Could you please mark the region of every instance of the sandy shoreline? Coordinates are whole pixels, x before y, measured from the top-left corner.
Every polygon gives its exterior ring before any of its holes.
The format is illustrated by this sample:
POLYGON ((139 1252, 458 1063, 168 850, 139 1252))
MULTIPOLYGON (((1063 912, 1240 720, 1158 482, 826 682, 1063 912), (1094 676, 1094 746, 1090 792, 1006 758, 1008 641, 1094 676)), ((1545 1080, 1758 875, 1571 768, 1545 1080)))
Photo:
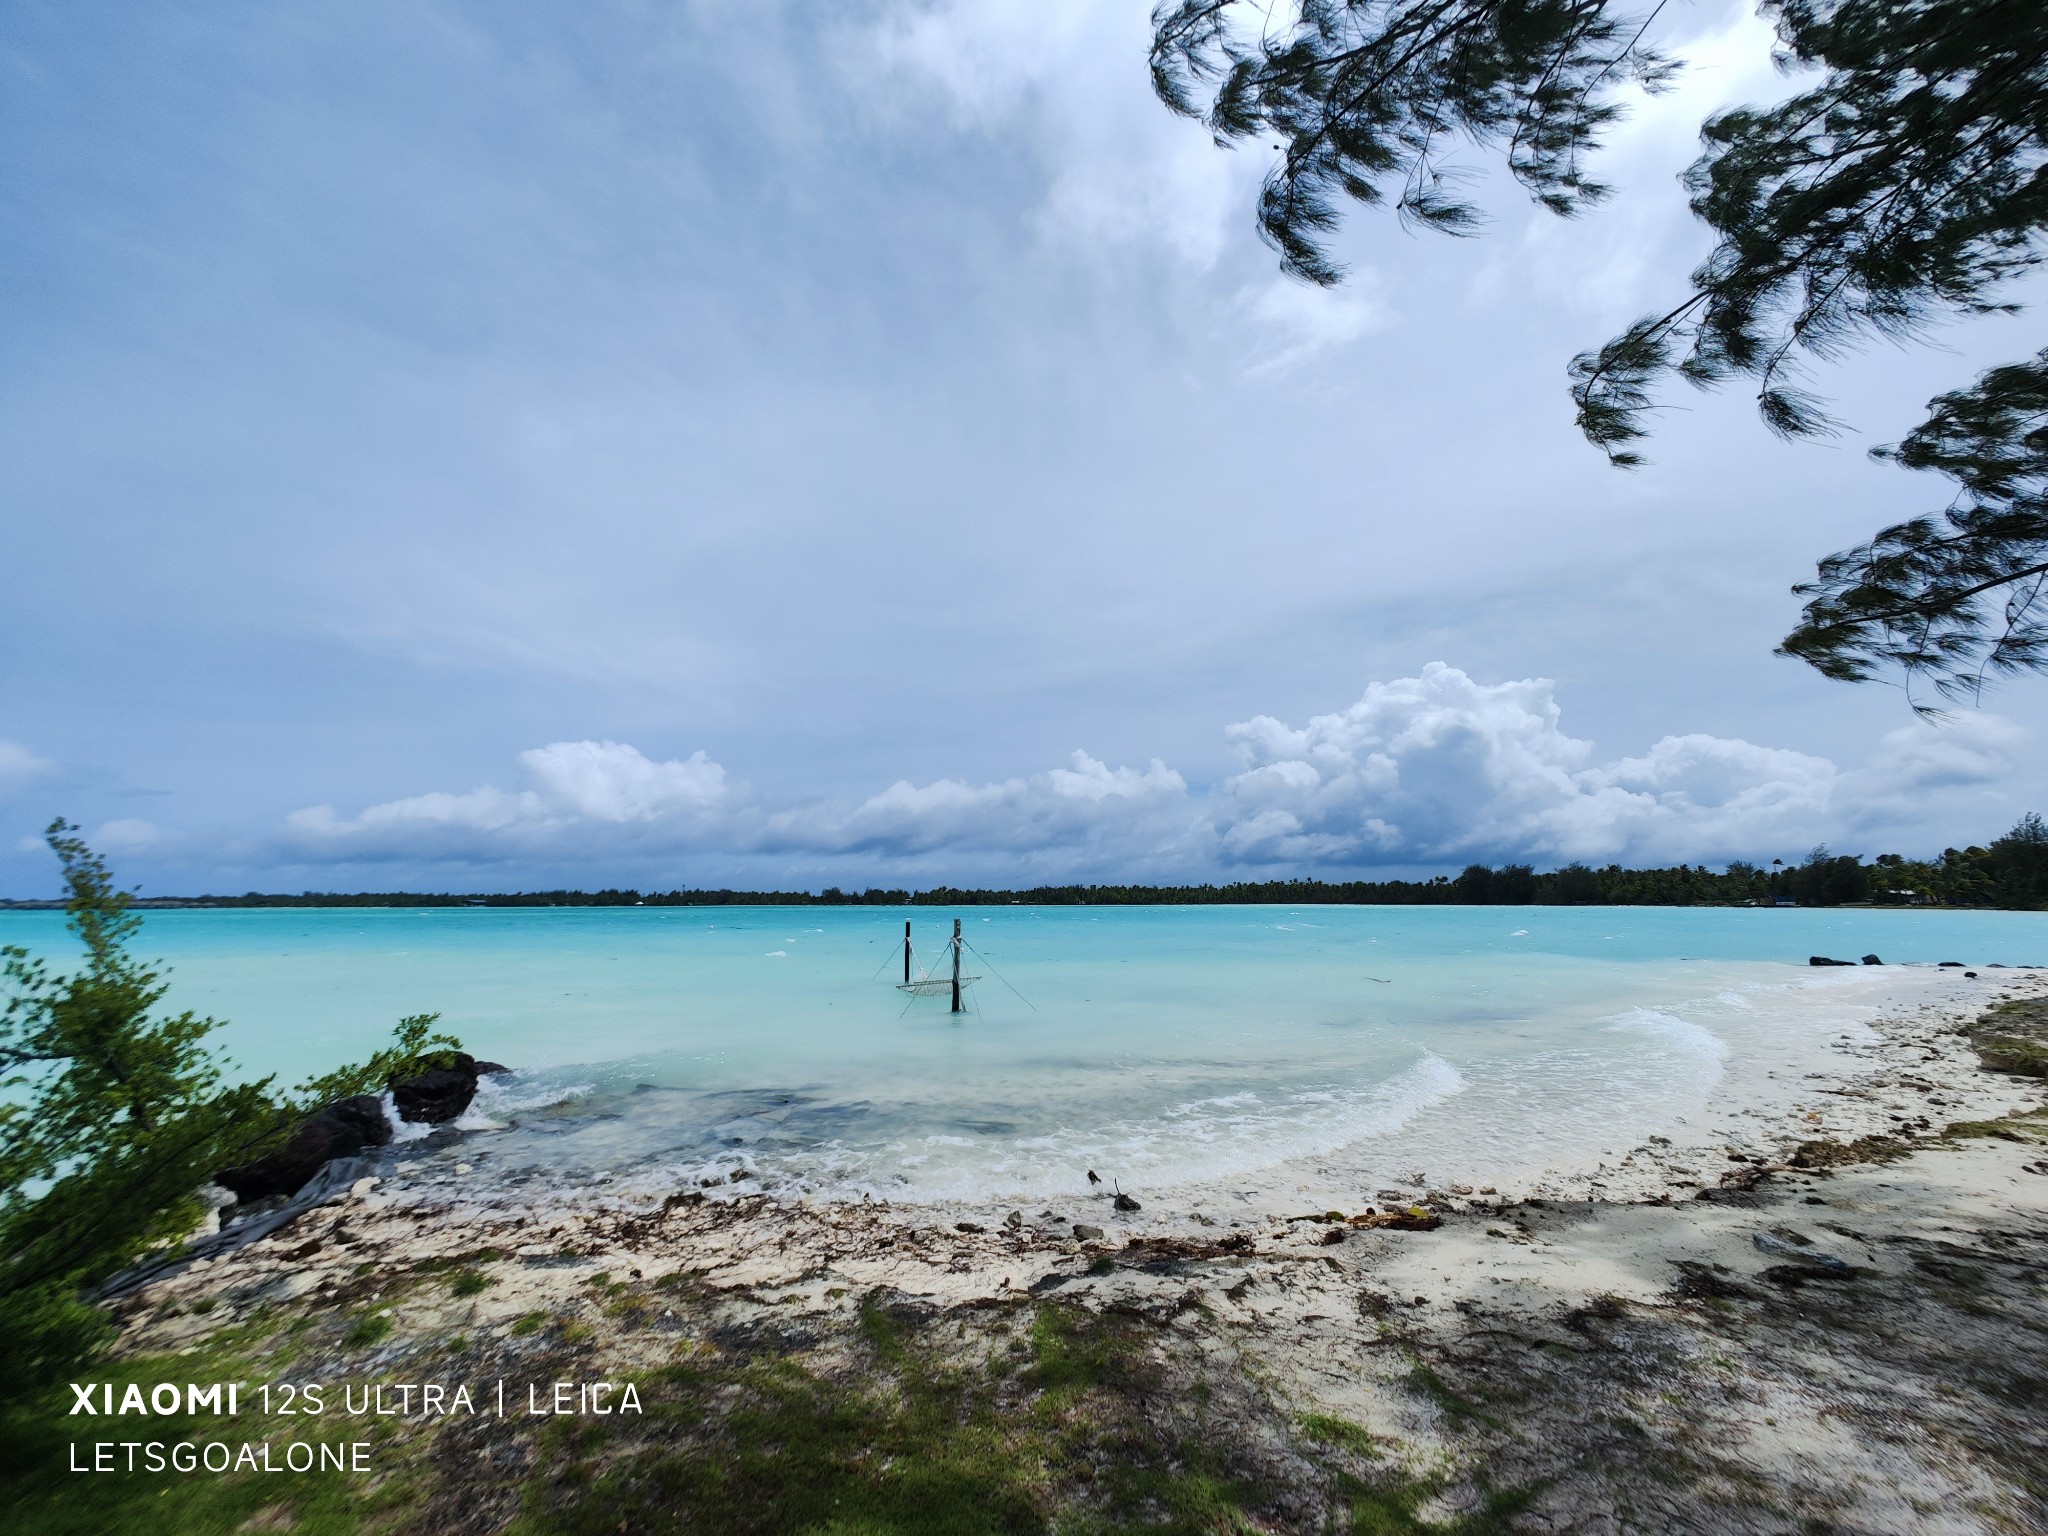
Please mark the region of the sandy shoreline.
MULTIPOLYGON (((1965 1026, 1992 1003, 2048 997, 2048 975, 1990 971, 1976 982, 1937 976, 1843 1047, 1841 1072, 1799 1083, 1770 1117, 1733 1102, 1699 1118, 1699 1134, 1530 1191, 1368 1190, 1277 1211, 1154 1201, 1120 1214, 1102 1193, 1031 1210, 779 1202, 735 1188, 675 1190, 659 1204, 513 1206, 508 1193, 469 1192, 458 1172, 359 1189, 261 1241, 156 1281, 123 1304, 129 1352, 192 1352, 225 1327, 296 1315, 319 1345, 297 1370, 401 1375, 522 1369, 568 1352, 593 1371, 624 1375, 709 1349, 792 1348, 817 1372, 864 1370, 859 1318, 881 1298, 966 1352, 1018 1309, 1052 1307, 1145 1329, 1165 1378, 1226 1406, 1234 1442, 1310 1491, 1352 1475, 1329 1461, 1353 1455, 1427 1493, 1416 1520, 1479 1510, 1493 1487, 1535 1488, 1508 1529, 2040 1530, 2048 1527, 2048 1421, 2032 1392, 2048 1340, 2048 1153, 2043 1080, 1982 1071, 1965 1026), (1363 1440, 1303 1461, 1300 1425, 1349 1424, 1363 1440), (389 1340, 351 1349, 338 1320, 385 1318, 389 1340), (1413 1204, 1441 1224, 1335 1221, 1413 1204), (455 1296, 446 1275, 482 1275, 474 1294, 455 1296)), ((1267 1529, 1322 1529, 1306 1516, 1274 1516, 1267 1529)), ((481 1512, 449 1529, 497 1529, 481 1512)))

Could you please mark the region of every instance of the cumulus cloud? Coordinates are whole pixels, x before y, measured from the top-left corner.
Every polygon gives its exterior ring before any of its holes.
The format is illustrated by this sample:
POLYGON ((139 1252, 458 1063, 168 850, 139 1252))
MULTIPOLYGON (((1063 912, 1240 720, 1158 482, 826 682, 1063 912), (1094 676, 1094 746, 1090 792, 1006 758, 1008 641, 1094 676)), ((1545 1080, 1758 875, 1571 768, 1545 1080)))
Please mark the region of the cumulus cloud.
POLYGON ((1294 728, 1264 715, 1228 728, 1247 767, 1221 785, 1210 813, 1226 858, 1269 865, 1449 864, 1469 860, 1715 862, 1811 845, 1823 838, 1921 824, 1932 814, 1968 815, 1972 825, 2012 811, 1997 794, 2027 733, 1997 716, 1976 714, 1939 727, 1918 722, 1888 733, 1866 765, 1848 772, 1814 755, 1698 733, 1664 737, 1640 755, 1596 762, 1593 743, 1567 735, 1549 679, 1482 684, 1460 670, 1435 662, 1418 677, 1374 684, 1349 708, 1294 728))
POLYGON ((1701 858, 1762 847, 1825 813, 1836 769, 1824 759, 1705 735, 1666 737, 1642 756, 1595 764, 1593 743, 1565 734, 1551 681, 1539 678, 1484 685, 1457 668, 1434 662, 1417 677, 1373 684, 1352 706, 1294 728, 1262 715, 1227 731, 1248 766, 1221 787, 1218 817, 1224 851, 1245 863, 1440 863, 1469 858, 1701 858))
POLYGON ((299 810, 287 817, 288 840, 302 856, 390 858, 421 852, 488 857, 531 848, 556 833, 595 826, 696 826, 729 795, 723 768, 699 751, 686 759, 655 762, 624 742, 587 741, 554 743, 521 753, 518 760, 534 787, 510 792, 488 785, 463 793, 431 792, 369 807, 355 817, 343 819, 327 804, 299 810))
POLYGON ((626 852, 764 857, 837 869, 914 870, 961 880, 992 869, 1057 878, 1087 871, 1105 879, 1286 870, 1330 872, 1485 861, 1712 862, 1798 850, 1835 835, 1914 823, 1955 795, 1980 821, 2026 734, 1997 716, 1972 716, 1944 729, 1917 723, 1890 733, 1865 765, 1846 772, 1813 755, 1700 733, 1667 736, 1636 755, 1600 759, 1593 743, 1566 733, 1552 681, 1536 678, 1487 683, 1440 662, 1412 677, 1372 683, 1354 703, 1296 726, 1263 714, 1225 728, 1242 768, 1200 792, 1159 758, 1139 770, 1075 751, 1066 766, 990 782, 900 780, 859 803, 763 804, 703 753, 659 763, 618 741, 559 742, 519 755, 528 787, 428 793, 369 807, 349 819, 322 805, 290 816, 286 836, 298 856, 312 860, 598 858, 626 852))

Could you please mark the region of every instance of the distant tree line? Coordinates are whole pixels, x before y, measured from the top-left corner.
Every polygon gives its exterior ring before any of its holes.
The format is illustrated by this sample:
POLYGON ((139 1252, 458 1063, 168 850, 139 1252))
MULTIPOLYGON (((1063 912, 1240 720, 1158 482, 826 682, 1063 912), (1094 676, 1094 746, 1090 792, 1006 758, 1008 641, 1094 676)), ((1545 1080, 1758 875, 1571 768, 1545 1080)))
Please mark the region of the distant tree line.
MULTIPOLYGON (((2024 909, 2048 909, 2048 824, 2031 812, 1990 845, 1946 849, 1938 859, 1918 860, 1885 853, 1868 862, 1819 847, 1795 864, 1734 861, 1718 873, 1704 865, 1648 869, 1573 864, 1540 873, 1529 864, 1471 865, 1455 876, 1373 882, 1296 879, 1187 886, 1076 884, 1015 889, 964 888, 767 891, 716 889, 552 891, 462 894, 405 892, 266 894, 151 899, 136 903, 146 907, 541 907, 838 906, 1326 904, 1395 905, 1761 905, 1838 906, 1857 903, 2024 909)), ((36 906, 48 903, 10 902, 0 906, 36 906)))

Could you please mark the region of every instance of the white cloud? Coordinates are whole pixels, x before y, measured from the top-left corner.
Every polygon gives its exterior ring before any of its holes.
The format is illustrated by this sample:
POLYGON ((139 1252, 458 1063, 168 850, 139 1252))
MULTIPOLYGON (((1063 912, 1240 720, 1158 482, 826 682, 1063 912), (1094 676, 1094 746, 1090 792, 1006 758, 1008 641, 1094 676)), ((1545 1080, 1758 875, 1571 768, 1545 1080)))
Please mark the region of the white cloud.
POLYGON ((285 840, 302 859, 600 860, 621 855, 712 855, 967 880, 993 868, 1036 877, 1201 878, 1234 867, 1320 871, 1507 861, 1713 862, 1798 851, 1831 837, 1920 824, 1949 805, 1979 821, 2026 735, 1997 716, 1971 716, 1947 728, 1915 724, 1890 733, 1867 765, 1845 773, 1823 757, 1700 733, 1666 736, 1638 755, 1599 760, 1592 742, 1566 734, 1552 681, 1535 678, 1483 684, 1455 667, 1433 662, 1418 676, 1371 684, 1353 704, 1297 727, 1263 714, 1226 728, 1243 768, 1202 793, 1161 760, 1119 768, 1077 749, 1065 766, 991 782, 900 780, 859 803, 761 804, 703 753, 658 763, 622 742, 560 742, 519 755, 531 787, 429 793, 372 806, 346 820, 324 805, 288 817, 285 840))
POLYGON ((540 786, 541 795, 578 815, 597 820, 619 822, 651 819, 673 811, 696 809, 716 803, 725 795, 724 769, 700 750, 687 759, 654 763, 628 744, 587 741, 558 743, 521 753, 519 761, 540 786))
POLYGON ((837 853, 876 852, 898 857, 952 849, 993 850, 1021 854, 1084 846, 1149 859, 1169 851, 1186 836, 1194 818, 1183 777, 1155 757, 1146 770, 1114 768, 1076 749, 1067 767, 980 786, 945 778, 920 787, 902 779, 845 815, 826 809, 771 819, 764 842, 769 847, 837 853))
POLYGON ((1241 296, 1242 306, 1255 324, 1259 339, 1254 359, 1245 372, 1257 379, 1282 373, 1322 352, 1347 343, 1378 327, 1383 318, 1377 275, 1369 270, 1353 272, 1341 288, 1321 288, 1278 275, 1261 287, 1247 288, 1241 296))
POLYGON ((293 812, 286 820, 288 839, 303 856, 400 858, 416 851, 453 856, 492 857, 531 847, 564 830, 599 825, 657 824, 697 826, 700 817, 727 798, 724 769, 700 751, 686 759, 655 762, 624 742, 588 741, 554 743, 521 753, 518 760, 536 787, 511 793, 489 785, 463 793, 432 792, 372 806, 346 820, 325 804, 293 812))
POLYGON ((144 818, 115 818, 101 824, 90 837, 91 845, 101 854, 132 854, 153 850, 161 840, 161 833, 154 823, 144 818))
POLYGON ((1263 168, 1249 157, 1220 153, 1200 127, 1169 115, 1151 93, 1146 61, 1150 35, 1147 5, 1086 0, 946 0, 937 4, 900 3, 873 34, 883 65, 939 88, 960 127, 1012 131, 1021 124, 1039 137, 1051 177, 1036 220, 1049 241, 1090 247, 1158 244, 1186 265, 1205 270, 1219 259, 1232 221, 1249 226, 1250 192, 1263 168))
POLYGON ((1913 724, 1889 734, 1867 766, 1845 774, 1823 757, 1702 734, 1667 736, 1638 756, 1596 763, 1592 743, 1565 735, 1551 682, 1542 678, 1483 685, 1457 669, 1435 662, 1418 677, 1372 685, 1354 705, 1296 729, 1264 715, 1228 729, 1248 768, 1222 786, 1212 812, 1226 856, 1245 862, 1279 864, 1454 863, 1465 859, 1588 860, 1642 863, 1717 861, 1809 845, 1831 835, 1912 825, 1951 808, 1944 796, 1986 797, 2011 770, 2013 750, 2026 733, 1996 716, 1971 716, 1947 727, 1913 724))
POLYGON ((0 796, 9 795, 53 771, 55 764, 34 755, 26 748, 10 740, 0 739, 0 796))
MULTIPOLYGON (((1878 825, 1921 814, 1933 799, 1946 798, 2011 814, 1996 786, 2013 772, 2019 751, 2029 736, 2021 727, 1995 714, 1956 714, 1940 724, 1912 723, 1886 734, 1867 765, 1842 777, 1844 807, 1854 825, 1878 825)), ((1973 828, 1983 817, 1980 811, 1969 819, 1973 828)))

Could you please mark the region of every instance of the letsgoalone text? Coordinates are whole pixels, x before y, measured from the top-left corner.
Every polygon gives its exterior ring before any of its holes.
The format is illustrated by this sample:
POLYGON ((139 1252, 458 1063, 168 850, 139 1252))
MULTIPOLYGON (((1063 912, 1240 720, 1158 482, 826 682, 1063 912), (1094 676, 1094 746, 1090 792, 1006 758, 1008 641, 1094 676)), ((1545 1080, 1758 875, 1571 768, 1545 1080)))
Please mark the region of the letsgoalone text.
MULTIPOLYGON (((296 1382, 259 1383, 245 1391, 241 1382, 128 1384, 71 1383, 70 1418, 191 1417, 207 1412, 224 1419, 249 1414, 275 1418, 356 1417, 427 1418, 482 1414, 492 1416, 604 1416, 643 1412, 636 1386, 631 1382, 567 1381, 510 1383, 501 1378, 482 1383, 296 1382)), ((213 1473, 369 1472, 370 1441, 267 1441, 109 1439, 71 1442, 70 1472, 213 1473)))

